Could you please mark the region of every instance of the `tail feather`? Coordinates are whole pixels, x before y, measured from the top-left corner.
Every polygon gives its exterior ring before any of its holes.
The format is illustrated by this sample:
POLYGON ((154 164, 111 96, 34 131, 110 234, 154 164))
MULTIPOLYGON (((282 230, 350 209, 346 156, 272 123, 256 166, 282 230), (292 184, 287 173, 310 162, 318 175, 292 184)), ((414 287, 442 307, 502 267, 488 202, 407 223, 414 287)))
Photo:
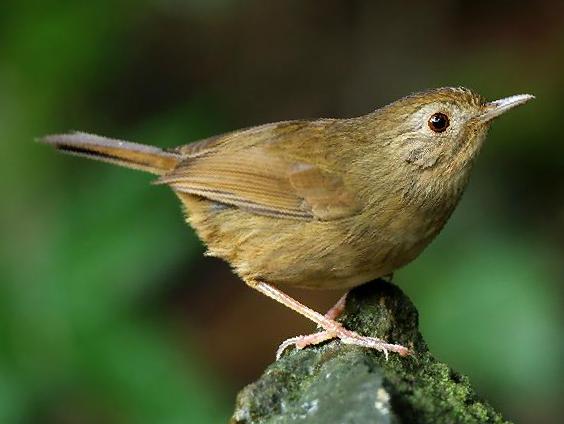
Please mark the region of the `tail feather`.
POLYGON ((69 154, 86 157, 135 169, 146 171, 154 174, 161 175, 175 168, 180 160, 180 156, 175 153, 166 151, 159 148, 120 140, 103 137, 82 132, 68 133, 70 134, 51 135, 44 137, 40 141, 54 146, 56 149, 69 154))

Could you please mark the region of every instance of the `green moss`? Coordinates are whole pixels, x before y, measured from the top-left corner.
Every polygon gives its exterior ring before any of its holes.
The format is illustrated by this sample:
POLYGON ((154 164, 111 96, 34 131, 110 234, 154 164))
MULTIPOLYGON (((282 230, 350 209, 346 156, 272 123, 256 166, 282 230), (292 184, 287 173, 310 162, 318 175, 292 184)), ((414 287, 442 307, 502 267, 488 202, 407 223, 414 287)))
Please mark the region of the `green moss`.
POLYGON ((466 377, 457 373, 431 355, 418 330, 417 311, 407 297, 395 286, 381 279, 353 290, 349 296, 342 320, 347 327, 367 335, 380 337, 410 347, 414 353, 408 357, 390 356, 387 362, 381 353, 353 346, 343 345, 336 341, 305 349, 288 351, 281 359, 269 366, 261 378, 240 392, 232 422, 239 423, 374 423, 501 423, 506 421, 491 406, 478 398, 466 377))

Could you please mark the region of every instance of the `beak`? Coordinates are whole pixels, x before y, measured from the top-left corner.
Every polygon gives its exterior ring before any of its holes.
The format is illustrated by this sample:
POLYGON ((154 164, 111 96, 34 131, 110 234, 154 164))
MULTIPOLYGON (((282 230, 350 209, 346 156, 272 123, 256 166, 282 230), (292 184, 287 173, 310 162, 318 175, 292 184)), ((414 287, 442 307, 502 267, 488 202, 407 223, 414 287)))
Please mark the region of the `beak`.
POLYGON ((535 96, 528 94, 519 94, 521 95, 516 95, 486 103, 484 106, 484 110, 478 115, 478 119, 482 122, 488 122, 515 107, 523 104, 535 98, 535 96))

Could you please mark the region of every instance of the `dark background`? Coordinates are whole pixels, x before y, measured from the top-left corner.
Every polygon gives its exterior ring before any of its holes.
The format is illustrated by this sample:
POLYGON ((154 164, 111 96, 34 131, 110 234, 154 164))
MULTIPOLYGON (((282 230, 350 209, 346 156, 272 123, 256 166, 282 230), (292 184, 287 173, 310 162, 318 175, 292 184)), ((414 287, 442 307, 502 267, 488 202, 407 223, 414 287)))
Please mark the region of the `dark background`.
MULTIPOLYGON (((561 1, 386 2, 325 0, 259 1, 29 1, 3 1, 0 7, 1 244, 0 251, 0 423, 224 423, 232 410, 235 392, 260 375, 282 339, 314 329, 310 323, 244 286, 221 261, 202 258, 203 247, 184 223, 177 199, 164 187, 151 186, 152 176, 58 154, 32 140, 44 134, 76 129, 162 146, 174 146, 233 129, 291 118, 348 117, 363 114, 413 91, 445 85, 466 85, 490 99, 521 93, 534 93, 538 98, 495 122, 466 194, 444 232, 415 262, 396 274, 395 280, 414 301, 420 311, 422 331, 435 355, 470 377, 478 391, 509 418, 522 423, 561 422, 563 397, 564 159, 564 12, 561 1)), ((341 293, 290 290, 292 294, 321 311, 330 306, 341 293)))

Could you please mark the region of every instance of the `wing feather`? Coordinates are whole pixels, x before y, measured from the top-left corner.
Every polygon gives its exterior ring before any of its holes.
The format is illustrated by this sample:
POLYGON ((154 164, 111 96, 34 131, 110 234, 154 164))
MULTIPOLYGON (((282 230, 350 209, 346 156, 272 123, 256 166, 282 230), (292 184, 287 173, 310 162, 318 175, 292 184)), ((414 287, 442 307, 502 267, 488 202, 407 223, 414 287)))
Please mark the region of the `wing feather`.
POLYGON ((292 158, 285 155, 283 150, 274 148, 272 144, 266 143, 252 145, 238 150, 222 149, 222 139, 214 139, 212 144, 207 141, 195 148, 183 150, 188 155, 176 169, 160 178, 156 183, 169 184, 175 191, 201 196, 213 201, 238 207, 253 213, 292 219, 310 220, 314 219, 327 220, 337 219, 351 215, 358 211, 358 205, 352 192, 347 189, 341 177, 304 160, 292 158))

